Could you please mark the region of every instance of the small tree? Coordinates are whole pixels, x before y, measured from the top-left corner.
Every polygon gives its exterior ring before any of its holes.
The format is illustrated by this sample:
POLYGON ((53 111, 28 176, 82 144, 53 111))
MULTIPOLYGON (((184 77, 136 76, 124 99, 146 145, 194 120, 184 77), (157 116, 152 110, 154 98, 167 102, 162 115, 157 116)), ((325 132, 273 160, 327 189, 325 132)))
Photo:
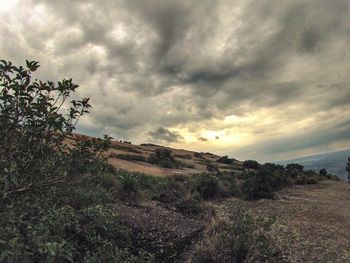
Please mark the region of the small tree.
POLYGON ((32 188, 39 187, 61 183, 80 172, 88 170, 91 164, 96 165, 95 161, 100 159, 103 151, 108 148, 111 138, 106 136, 104 140, 98 139, 77 139, 72 133, 81 116, 89 111, 90 106, 88 98, 67 102, 70 96, 78 87, 71 79, 66 79, 56 84, 50 81, 44 82, 37 80, 32 81, 32 75, 39 67, 39 63, 34 61, 26 61, 26 68, 14 66, 11 62, 0 60, 0 67, 0 190, 0 195, 5 197, 10 193, 14 193, 26 191, 32 188), (69 105, 68 111, 62 109, 69 105), (71 143, 66 140, 70 137, 71 143))
POLYGON ((243 167, 246 169, 252 169, 257 170, 260 166, 260 165, 257 161, 253 160, 247 160, 243 162, 243 167))
POLYGON ((328 174, 327 170, 323 168, 324 169, 319 170, 319 174, 322 176, 326 177, 328 174))

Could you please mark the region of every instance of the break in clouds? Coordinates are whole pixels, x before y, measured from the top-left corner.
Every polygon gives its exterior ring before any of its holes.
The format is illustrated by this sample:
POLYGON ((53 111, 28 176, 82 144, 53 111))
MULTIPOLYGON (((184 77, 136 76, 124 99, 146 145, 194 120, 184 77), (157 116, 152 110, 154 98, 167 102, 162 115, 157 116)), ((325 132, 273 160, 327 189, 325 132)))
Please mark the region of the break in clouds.
POLYGON ((69 76, 80 85, 76 97, 90 97, 93 108, 91 113, 81 120, 78 132, 99 136, 107 132, 116 138, 130 140, 136 143, 150 142, 191 149, 226 154, 239 159, 253 158, 264 161, 290 158, 295 156, 350 147, 350 2, 346 0, 297 0, 183 1, 143 0, 97 1, 27 1, 1 0, 0 5, 0 50, 2 58, 23 65, 26 59, 37 60, 42 64, 36 77, 46 80, 58 80, 69 76))

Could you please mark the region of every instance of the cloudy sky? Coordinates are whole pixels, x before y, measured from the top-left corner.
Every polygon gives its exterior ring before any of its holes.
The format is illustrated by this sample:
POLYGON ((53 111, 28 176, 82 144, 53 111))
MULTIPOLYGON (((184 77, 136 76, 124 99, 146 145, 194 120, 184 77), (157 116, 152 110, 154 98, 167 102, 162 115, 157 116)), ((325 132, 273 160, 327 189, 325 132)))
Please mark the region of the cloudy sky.
POLYGON ((350 147, 350 0, 344 0, 184 0, 107 0, 101 1, 55 0, 0 0, 0 57, 22 66, 26 59, 40 61, 41 67, 37 75, 42 80, 59 80, 70 76, 80 87, 75 96, 91 98, 92 112, 81 120, 78 131, 92 135, 99 136, 105 133, 137 143, 149 142, 183 148, 229 155, 239 159, 256 159, 262 161, 286 159, 298 156, 350 147))

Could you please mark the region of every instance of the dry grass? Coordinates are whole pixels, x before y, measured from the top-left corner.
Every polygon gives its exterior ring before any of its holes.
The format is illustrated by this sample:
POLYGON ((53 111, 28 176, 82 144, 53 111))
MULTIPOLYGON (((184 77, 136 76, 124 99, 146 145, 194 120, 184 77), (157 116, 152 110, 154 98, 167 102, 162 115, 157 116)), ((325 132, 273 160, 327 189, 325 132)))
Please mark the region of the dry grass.
POLYGON ((319 184, 313 185, 295 186, 281 191, 277 200, 243 201, 236 199, 229 199, 216 206, 217 208, 217 214, 223 218, 227 217, 229 206, 233 203, 239 203, 241 207, 254 214, 271 218, 276 216, 276 222, 273 228, 273 238, 276 244, 283 253, 283 257, 286 262, 350 262, 350 194, 349 187, 345 182, 324 181, 319 184))

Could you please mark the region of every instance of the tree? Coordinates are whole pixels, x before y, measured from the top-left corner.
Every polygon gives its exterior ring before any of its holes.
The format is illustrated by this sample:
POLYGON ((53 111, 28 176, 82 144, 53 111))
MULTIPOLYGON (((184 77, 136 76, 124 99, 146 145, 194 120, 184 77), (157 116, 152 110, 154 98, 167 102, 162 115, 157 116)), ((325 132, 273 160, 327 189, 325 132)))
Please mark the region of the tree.
POLYGON ((302 165, 295 163, 290 163, 292 164, 287 164, 286 167, 287 174, 294 178, 299 174, 303 172, 304 168, 302 165))
POLYGON ((323 168, 324 169, 319 170, 319 174, 322 176, 326 176, 325 177, 328 175, 327 170, 323 168))
POLYGON ((257 161, 253 160, 247 160, 243 162, 243 167, 246 169, 252 169, 257 170, 260 166, 260 165, 257 161))
POLYGON ((15 66, 10 62, 0 60, 0 178, 0 195, 5 197, 9 194, 21 192, 34 188, 61 183, 90 168, 101 158, 101 154, 109 145, 111 138, 107 136, 103 139, 79 139, 72 134, 78 121, 82 115, 89 112, 90 106, 88 98, 68 102, 70 95, 79 87, 70 79, 66 79, 56 84, 50 81, 44 82, 36 79, 32 81, 32 75, 39 67, 39 63, 34 61, 26 61, 26 67, 15 66), (62 110, 68 106, 68 110, 62 110), (68 144, 68 138, 72 142, 68 144))

